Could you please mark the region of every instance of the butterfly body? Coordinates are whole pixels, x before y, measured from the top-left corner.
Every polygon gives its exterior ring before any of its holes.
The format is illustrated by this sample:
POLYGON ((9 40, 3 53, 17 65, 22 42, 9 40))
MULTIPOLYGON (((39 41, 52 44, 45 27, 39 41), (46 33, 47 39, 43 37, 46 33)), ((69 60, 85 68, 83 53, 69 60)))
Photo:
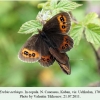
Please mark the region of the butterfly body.
POLYGON ((69 30, 71 25, 70 17, 68 13, 64 12, 62 12, 58 14, 53 17, 48 21, 46 22, 48 23, 44 24, 43 29, 40 31, 39 29, 39 34, 36 34, 29 38, 25 44, 23 46, 19 52, 19 58, 24 61, 27 62, 33 62, 37 61, 43 66, 49 66, 53 64, 55 60, 57 61, 61 68, 65 73, 70 74, 71 72, 69 64, 69 59, 66 53, 65 52, 70 50, 73 46, 73 40, 66 34, 69 30))
POLYGON ((45 32, 42 31, 40 34, 41 34, 42 39, 49 47, 56 48, 56 44, 54 42, 53 44, 53 40, 52 42, 48 36, 47 36, 45 32))

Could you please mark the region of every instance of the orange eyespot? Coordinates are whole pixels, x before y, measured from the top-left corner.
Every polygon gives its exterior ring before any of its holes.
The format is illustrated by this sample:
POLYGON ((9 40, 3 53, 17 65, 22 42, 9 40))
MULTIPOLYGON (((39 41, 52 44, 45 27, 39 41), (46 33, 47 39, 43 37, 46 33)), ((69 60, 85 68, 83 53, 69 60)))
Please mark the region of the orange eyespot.
POLYGON ((37 58, 41 55, 39 53, 34 50, 29 50, 26 48, 25 47, 22 51, 22 55, 27 58, 37 58))
POLYGON ((67 29, 67 23, 66 25, 67 21, 67 20, 65 16, 63 15, 59 15, 57 18, 59 23, 60 29, 62 33, 66 33, 67 29))
POLYGON ((43 61, 49 62, 52 58, 51 57, 53 56, 49 55, 47 56, 42 56, 41 59, 43 61))

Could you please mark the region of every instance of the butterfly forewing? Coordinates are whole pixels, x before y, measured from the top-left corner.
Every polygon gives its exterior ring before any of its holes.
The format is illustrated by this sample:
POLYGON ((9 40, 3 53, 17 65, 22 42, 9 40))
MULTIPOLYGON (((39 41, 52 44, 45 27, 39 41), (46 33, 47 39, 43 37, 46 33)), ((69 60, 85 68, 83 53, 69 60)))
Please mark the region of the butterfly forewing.
POLYGON ((19 57, 22 61, 29 62, 34 62, 40 59, 41 57, 40 49, 41 50, 40 44, 41 38, 40 39, 40 34, 35 34, 37 35, 34 35, 28 39, 19 52, 19 57))
POLYGON ((56 34, 50 33, 52 34, 48 34, 49 39, 51 40, 53 44, 51 45, 55 45, 55 49, 56 48, 62 53, 63 53, 70 50, 73 46, 73 40, 70 36, 66 35, 56 34))
POLYGON ((47 66, 47 67, 53 64, 55 60, 55 58, 50 54, 49 50, 49 46, 43 41, 41 41, 41 58, 38 62, 43 66, 47 66))
POLYGON ((65 12, 62 12, 58 14, 53 17, 49 20, 47 22, 43 27, 43 31, 47 34, 53 33, 56 34, 60 34, 58 33, 62 34, 66 34, 70 29, 71 23, 70 15, 69 14, 65 12))
POLYGON ((57 61, 61 68, 66 74, 70 75, 71 73, 71 68, 69 64, 69 59, 68 61, 67 59, 66 64, 63 64, 57 61))

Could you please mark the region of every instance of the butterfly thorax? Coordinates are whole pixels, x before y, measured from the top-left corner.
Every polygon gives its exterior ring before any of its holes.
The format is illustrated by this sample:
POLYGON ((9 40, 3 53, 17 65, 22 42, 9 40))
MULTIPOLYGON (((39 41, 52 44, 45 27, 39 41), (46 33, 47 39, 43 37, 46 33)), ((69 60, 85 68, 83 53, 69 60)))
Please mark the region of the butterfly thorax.
POLYGON ((38 32, 40 33, 43 40, 49 47, 56 48, 57 47, 55 43, 52 42, 54 41, 50 40, 50 39, 46 34, 45 32, 41 31, 38 32))

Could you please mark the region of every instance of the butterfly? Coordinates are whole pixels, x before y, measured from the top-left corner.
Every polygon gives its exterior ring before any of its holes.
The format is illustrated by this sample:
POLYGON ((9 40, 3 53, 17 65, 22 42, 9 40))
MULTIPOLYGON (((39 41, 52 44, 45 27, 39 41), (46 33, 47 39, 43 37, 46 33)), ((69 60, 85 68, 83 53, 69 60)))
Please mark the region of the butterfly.
POLYGON ((44 24, 42 30, 38 30, 38 34, 36 34, 30 37, 22 47, 18 54, 20 59, 23 61, 28 62, 33 62, 38 61, 41 65, 45 67, 45 66, 47 67, 51 65, 56 61, 57 61, 61 68, 66 74, 70 74, 71 73, 71 69, 69 63, 69 58, 66 53, 68 51, 73 47, 73 39, 65 33, 68 33, 70 29, 71 25, 71 20, 70 15, 66 12, 61 12, 59 13, 58 14, 54 16, 44 24))

